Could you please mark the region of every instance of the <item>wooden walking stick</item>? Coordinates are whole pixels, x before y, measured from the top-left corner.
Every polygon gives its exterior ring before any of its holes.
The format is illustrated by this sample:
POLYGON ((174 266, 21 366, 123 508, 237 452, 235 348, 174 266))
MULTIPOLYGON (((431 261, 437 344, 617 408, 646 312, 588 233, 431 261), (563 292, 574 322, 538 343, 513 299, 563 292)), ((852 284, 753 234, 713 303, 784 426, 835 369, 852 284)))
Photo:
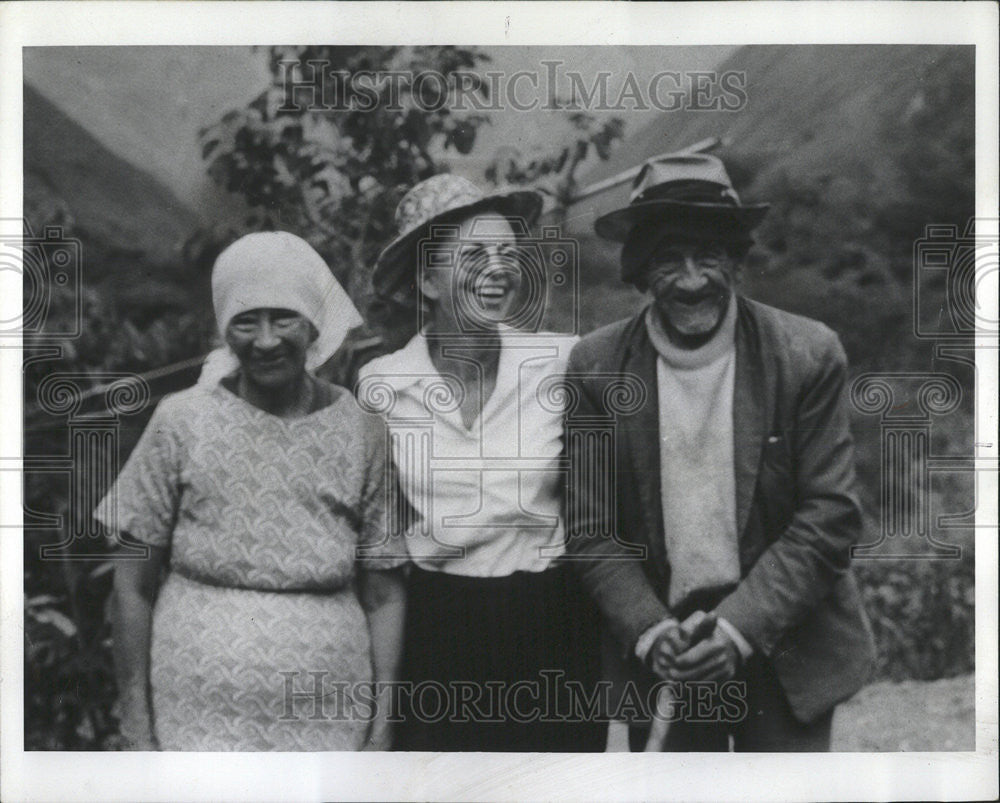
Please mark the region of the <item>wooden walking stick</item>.
MULTIPOLYGON (((672 708, 674 702, 673 689, 672 685, 664 685, 658 690, 650 731, 643 752, 663 752, 670 727, 672 708), (671 712, 659 716, 662 711, 671 712)), ((717 617, 715 613, 707 613, 695 626, 690 632, 685 631, 682 625, 681 636, 684 651, 695 644, 711 635, 716 626, 717 617)))

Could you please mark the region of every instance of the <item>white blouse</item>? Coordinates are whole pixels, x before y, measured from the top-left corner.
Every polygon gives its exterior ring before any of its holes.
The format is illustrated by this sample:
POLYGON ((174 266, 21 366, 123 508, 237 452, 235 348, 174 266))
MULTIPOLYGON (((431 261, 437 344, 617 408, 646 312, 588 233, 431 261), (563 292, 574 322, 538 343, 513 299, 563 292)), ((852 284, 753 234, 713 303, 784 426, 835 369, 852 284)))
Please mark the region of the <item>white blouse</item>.
MULTIPOLYGON (((464 425, 459 409, 462 391, 458 377, 440 374, 432 363, 424 334, 417 334, 403 349, 368 363, 361 371, 357 391, 360 403, 381 413, 387 421, 392 452, 403 494, 421 517, 407 531, 407 546, 413 562, 425 569, 470 576, 497 577, 520 571, 540 572, 564 551, 561 509, 565 470, 561 462, 563 401, 566 396, 560 390, 569 354, 578 337, 569 335, 502 330, 500 355, 495 388, 469 429, 464 425)), ((462 343, 443 346, 448 357, 461 359, 462 343)))

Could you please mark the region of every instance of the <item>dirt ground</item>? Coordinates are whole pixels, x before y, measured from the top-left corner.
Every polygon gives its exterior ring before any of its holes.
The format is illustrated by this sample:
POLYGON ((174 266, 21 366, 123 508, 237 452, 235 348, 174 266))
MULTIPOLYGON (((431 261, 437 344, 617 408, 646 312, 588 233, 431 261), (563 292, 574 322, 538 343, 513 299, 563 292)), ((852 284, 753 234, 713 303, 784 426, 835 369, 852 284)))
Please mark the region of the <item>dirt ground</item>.
POLYGON ((975 718, 974 675, 967 675, 936 681, 879 682, 864 688, 856 696, 839 707, 834 716, 832 747, 833 751, 971 751, 975 749, 975 718))

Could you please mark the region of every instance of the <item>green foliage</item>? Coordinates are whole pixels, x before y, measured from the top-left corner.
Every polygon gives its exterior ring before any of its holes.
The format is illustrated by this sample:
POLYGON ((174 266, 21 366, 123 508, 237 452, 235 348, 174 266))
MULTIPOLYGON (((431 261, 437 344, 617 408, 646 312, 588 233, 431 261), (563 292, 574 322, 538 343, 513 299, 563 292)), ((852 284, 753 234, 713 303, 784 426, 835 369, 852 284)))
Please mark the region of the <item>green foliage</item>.
POLYGON ((872 624, 878 646, 876 671, 878 677, 895 680, 913 679, 928 680, 972 672, 975 667, 974 597, 975 569, 972 551, 967 549, 960 560, 860 560, 855 562, 855 570, 861 585, 865 606, 872 624))
POLYGON ((530 185, 553 196, 558 208, 564 209, 572 203, 577 187, 577 173, 588 160, 594 157, 603 161, 609 158, 613 145, 624 137, 625 123, 620 117, 600 119, 589 113, 567 110, 566 115, 571 130, 564 142, 554 147, 527 154, 514 147, 500 148, 485 170, 486 179, 495 184, 530 185))
POLYGON ((757 234, 745 277, 750 294, 783 308, 824 321, 840 334, 855 370, 927 370, 933 363, 933 345, 914 338, 912 315, 915 281, 921 281, 928 306, 946 307, 945 287, 916 272, 913 249, 928 225, 951 224, 962 232, 974 214, 974 85, 969 77, 970 53, 949 49, 923 69, 917 95, 893 97, 873 123, 878 139, 875 143, 844 143, 832 138, 826 163, 801 165, 791 156, 771 162, 760 154, 740 151, 737 143, 721 156, 747 198, 771 201, 772 207, 757 234))
MULTIPOLYGON (((113 708, 116 693, 110 647, 110 628, 106 609, 113 576, 113 561, 103 558, 108 548, 100 542, 75 541, 72 550, 89 554, 95 559, 41 558, 41 548, 63 543, 70 533, 67 501, 70 478, 66 474, 28 471, 25 475, 26 524, 46 515, 60 516, 63 524, 57 529, 26 528, 24 544, 25 643, 25 749, 113 749, 119 744, 113 708)), ((120 314, 91 288, 83 287, 83 333, 78 339, 63 341, 61 357, 25 363, 24 379, 26 456, 54 456, 68 453, 68 432, 65 419, 48 416, 37 405, 37 387, 45 377, 64 372, 83 376, 107 372, 142 372, 204 353, 211 332, 204 318, 196 313, 165 315, 142 328, 120 314)), ((47 325, 54 331, 62 330, 73 310, 73 297, 54 291, 47 325)), ((121 450, 127 453, 146 416, 123 420, 121 450)), ((38 337, 25 334, 25 354, 43 348, 38 337)), ((74 476, 84 476, 93 467, 73 466, 74 476)), ((97 378, 83 386, 100 384, 97 378)))
POLYGON ((486 101, 489 89, 475 71, 488 58, 478 50, 454 47, 341 47, 313 46, 269 48, 271 85, 245 108, 233 110, 200 134, 210 176, 220 185, 243 196, 255 212, 247 226, 259 229, 289 228, 307 239, 327 259, 356 301, 367 295, 368 267, 392 233, 392 215, 400 194, 415 183, 442 171, 446 152, 468 153, 474 145, 478 129, 488 118, 473 109, 457 111, 421 95, 432 91, 431 83, 419 80, 422 73, 444 75, 448 91, 464 90, 486 101), (369 74, 379 71, 398 73, 400 81, 370 82, 375 102, 371 109, 351 108, 334 97, 338 79, 329 76, 369 74), (310 103, 307 95, 288 91, 291 81, 310 79, 324 72, 326 91, 310 103))
MULTIPOLYGON (((115 692, 109 626, 105 608, 111 584, 111 561, 104 561, 96 565, 62 562, 54 566, 40 566, 26 555, 25 642, 25 749, 106 749, 117 747, 116 725, 112 714, 115 692), (32 588, 50 589, 56 593, 31 593, 32 588)), ((26 546, 37 548, 40 544, 31 538, 26 546)))
MULTIPOLYGON (((868 153, 831 153, 829 169, 814 171, 773 170, 750 154, 733 154, 731 160, 753 197, 773 202, 746 274, 751 294, 777 306, 824 321, 839 333, 849 356, 853 377, 868 371, 941 371, 953 374, 963 387, 964 402, 956 412, 933 420, 933 454, 968 456, 973 452, 973 375, 964 365, 935 356, 932 342, 915 338, 913 324, 914 282, 921 282, 922 302, 932 309, 947 309, 945 283, 930 281, 914 262, 914 247, 928 224, 951 224, 961 233, 974 213, 974 88, 968 74, 969 54, 950 49, 924 70, 916 96, 897 98, 879 124, 880 143, 868 153)), ((878 645, 878 676, 891 679, 934 679, 971 671, 974 667, 974 600, 975 578, 971 530, 942 539, 963 546, 961 560, 858 560, 855 566, 878 645)), ((873 541, 878 531, 881 482, 896 482, 906 477, 902 471, 883 479, 881 463, 881 433, 876 417, 854 414, 853 426, 857 448, 859 485, 868 517, 864 539, 873 541)), ((950 475, 931 489, 931 515, 974 509, 972 477, 950 475)))

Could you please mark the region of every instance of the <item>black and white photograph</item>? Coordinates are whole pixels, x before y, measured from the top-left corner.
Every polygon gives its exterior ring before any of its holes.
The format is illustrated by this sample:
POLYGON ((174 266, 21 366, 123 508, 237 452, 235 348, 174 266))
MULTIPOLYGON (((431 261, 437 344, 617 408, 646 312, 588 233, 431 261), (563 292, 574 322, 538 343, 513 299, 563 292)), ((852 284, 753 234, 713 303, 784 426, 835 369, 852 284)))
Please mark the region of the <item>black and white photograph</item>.
POLYGON ((991 799, 997 796, 998 149, 996 3, 90 3, 0 4, 0 261, 2 698, 3 800, 576 799, 642 800, 991 799))

